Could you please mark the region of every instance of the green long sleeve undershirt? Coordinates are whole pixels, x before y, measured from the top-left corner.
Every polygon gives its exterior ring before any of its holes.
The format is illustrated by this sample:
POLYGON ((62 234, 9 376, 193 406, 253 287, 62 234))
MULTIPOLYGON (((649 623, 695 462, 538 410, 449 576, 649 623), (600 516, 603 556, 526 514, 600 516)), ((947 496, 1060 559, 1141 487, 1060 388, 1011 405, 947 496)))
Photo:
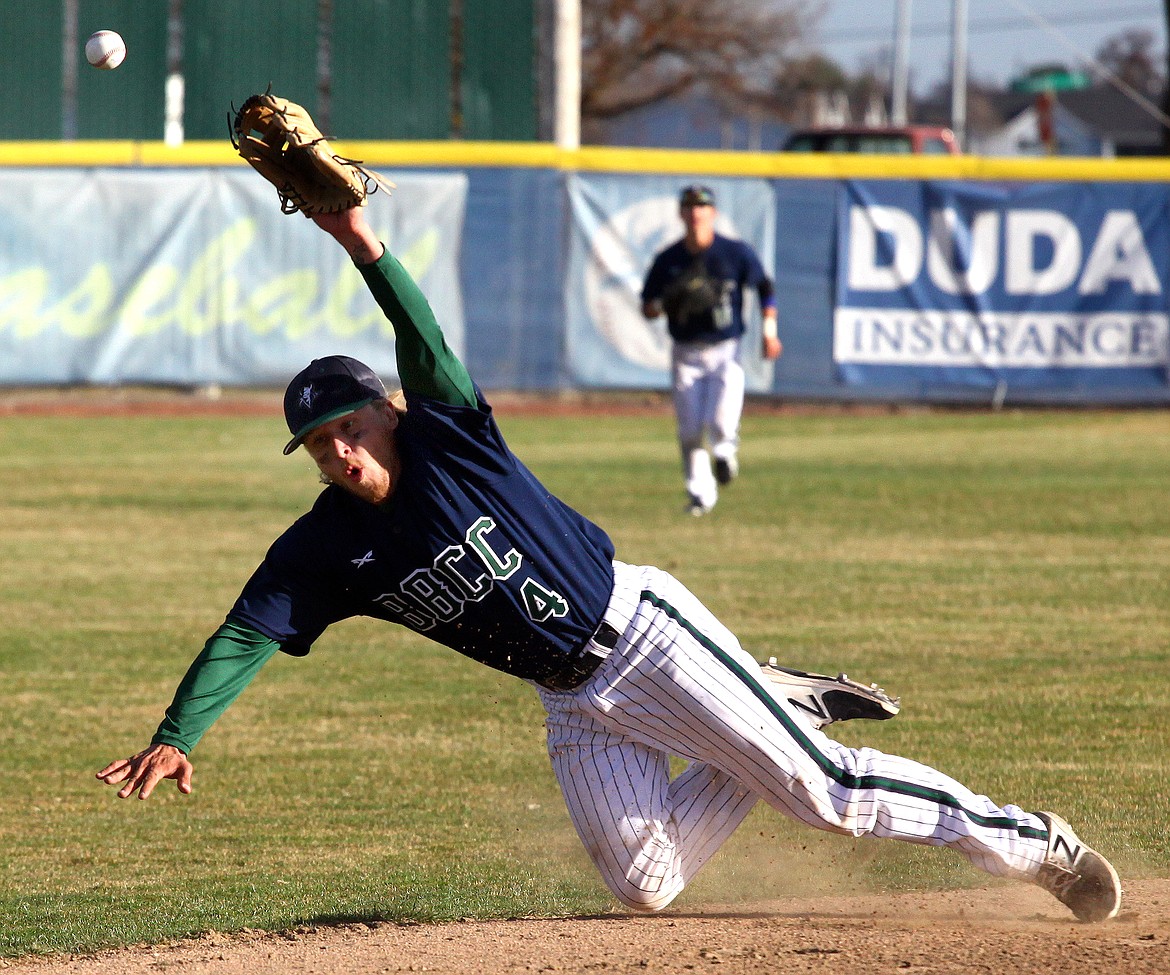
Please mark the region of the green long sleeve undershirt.
POLYGON ((398 261, 387 250, 377 262, 357 266, 375 299, 394 328, 396 341, 396 359, 400 380, 404 389, 451 405, 476 406, 476 397, 472 380, 465 367, 448 347, 428 302, 418 286, 398 261))
POLYGON ((214 633, 191 665, 176 691, 174 698, 151 742, 171 744, 188 755, 211 725, 248 685, 259 670, 281 648, 277 642, 250 628, 227 621, 214 633))
MULTIPOLYGON (((426 298, 402 265, 387 250, 377 262, 357 267, 378 304, 395 329, 398 376, 406 390, 452 405, 475 407, 477 400, 470 374, 448 346, 426 298)), ((209 639, 180 684, 152 742, 172 745, 189 754, 211 725, 242 692, 268 660, 280 649, 279 643, 253 629, 228 620, 209 639)))

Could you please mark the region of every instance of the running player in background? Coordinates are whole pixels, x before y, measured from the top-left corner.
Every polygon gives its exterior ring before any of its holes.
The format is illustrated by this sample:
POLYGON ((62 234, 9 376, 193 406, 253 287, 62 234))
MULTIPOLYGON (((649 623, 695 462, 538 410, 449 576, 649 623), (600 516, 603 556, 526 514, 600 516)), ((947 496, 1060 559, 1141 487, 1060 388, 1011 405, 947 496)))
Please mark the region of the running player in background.
POLYGON ((718 485, 728 485, 738 474, 739 429, 745 394, 745 376, 741 361, 741 347, 745 329, 743 307, 745 287, 757 288, 762 316, 762 356, 773 361, 783 350, 778 336, 773 281, 764 270, 756 253, 744 242, 717 235, 715 197, 708 187, 693 185, 682 189, 679 203, 685 236, 658 254, 647 273, 642 292, 643 314, 649 320, 665 313, 672 344, 672 386, 689 512, 699 517, 712 509, 718 498, 718 485))
POLYGON ((573 824, 606 884, 622 903, 643 911, 668 906, 759 801, 820 830, 950 847, 991 874, 1039 882, 1085 920, 1115 916, 1121 900, 1116 872, 1057 816, 998 805, 929 767, 869 749, 851 749, 828 738, 820 728, 847 717, 890 717, 898 706, 872 687, 757 664, 728 630, 682 584, 660 569, 617 562, 608 534, 549 493, 507 447, 484 396, 446 344, 425 297, 355 209, 312 218, 347 250, 393 327, 406 409, 394 407, 374 372, 344 355, 316 359, 289 384, 283 404, 290 433, 286 454, 303 445, 329 483, 310 510, 277 539, 185 676, 149 747, 103 768, 96 777, 144 800, 163 779, 174 779, 183 794, 192 790, 191 749, 274 653, 304 656, 330 624, 359 614, 395 622, 492 667, 531 682, 546 709, 549 754, 573 824), (686 759, 686 770, 671 779, 670 756, 686 759))

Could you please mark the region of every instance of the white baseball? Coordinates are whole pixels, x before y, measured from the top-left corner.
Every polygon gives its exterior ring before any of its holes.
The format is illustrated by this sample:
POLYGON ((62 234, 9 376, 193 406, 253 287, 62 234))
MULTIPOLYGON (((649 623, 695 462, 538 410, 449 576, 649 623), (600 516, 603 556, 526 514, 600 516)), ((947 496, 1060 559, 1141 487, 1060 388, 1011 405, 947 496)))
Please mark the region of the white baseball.
POLYGON ((117 32, 110 30, 99 30, 92 34, 86 42, 85 51, 88 62, 95 67, 104 70, 111 70, 117 68, 125 59, 127 52, 126 45, 122 38, 117 32))

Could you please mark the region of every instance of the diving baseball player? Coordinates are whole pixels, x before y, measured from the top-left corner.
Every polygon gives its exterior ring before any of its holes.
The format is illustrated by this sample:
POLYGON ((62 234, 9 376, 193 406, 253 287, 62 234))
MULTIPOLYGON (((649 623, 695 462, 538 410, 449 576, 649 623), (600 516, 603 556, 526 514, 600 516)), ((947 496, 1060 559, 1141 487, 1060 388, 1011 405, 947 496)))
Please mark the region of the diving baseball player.
POLYGON ((762 354, 769 360, 781 355, 773 282, 748 244, 715 233, 716 206, 713 192, 706 186, 692 185, 682 189, 678 209, 685 228, 685 236, 658 254, 647 273, 642 292, 642 311, 647 320, 665 314, 672 343, 672 377, 673 397, 687 496, 687 510, 698 517, 712 510, 718 498, 718 485, 728 485, 738 474, 739 430, 745 395, 745 376, 741 361, 741 345, 745 330, 743 307, 745 288, 757 288, 762 316, 762 354))
POLYGON ((284 453, 305 448, 328 482, 311 509, 278 538, 187 672, 148 747, 97 772, 121 796, 147 798, 162 779, 175 779, 181 793, 191 792, 191 752, 207 729, 275 653, 305 656, 326 627, 351 616, 371 616, 401 625, 532 685, 547 711, 548 750, 573 824, 609 890, 630 908, 656 912, 671 903, 760 799, 803 824, 834 832, 951 847, 991 874, 1031 880, 1049 889, 1081 919, 1100 920, 1117 914, 1121 889, 1114 869, 1056 816, 998 805, 923 764, 834 742, 819 727, 845 716, 889 717, 898 708, 878 690, 850 683, 760 666, 693 594, 663 570, 616 561, 608 534, 547 491, 508 448, 484 395, 449 349, 422 293, 355 208, 312 218, 345 248, 395 330, 397 362, 407 408, 392 406, 378 377, 360 362, 340 355, 315 360, 291 381, 283 403, 291 438, 284 453), (686 771, 671 779, 671 755, 687 760, 686 771))

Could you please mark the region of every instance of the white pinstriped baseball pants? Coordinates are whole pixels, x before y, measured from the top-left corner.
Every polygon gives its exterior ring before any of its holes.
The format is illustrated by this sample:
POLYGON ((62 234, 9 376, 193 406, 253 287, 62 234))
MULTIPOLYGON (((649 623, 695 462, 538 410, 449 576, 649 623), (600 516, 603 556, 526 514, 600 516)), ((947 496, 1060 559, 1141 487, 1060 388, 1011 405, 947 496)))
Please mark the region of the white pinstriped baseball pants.
POLYGON ((604 619, 622 634, 617 646, 595 674, 572 693, 538 689, 546 709, 549 753, 574 826, 609 888, 624 905, 649 912, 666 907, 728 838, 759 799, 796 820, 824 830, 951 847, 992 875, 1034 879, 1046 850, 1046 829, 1038 818, 1012 805, 1001 807, 930 767, 871 749, 845 747, 812 728, 784 701, 772 697, 756 662, 721 623, 682 584, 660 569, 615 563, 616 584, 604 619), (689 766, 676 779, 670 779, 670 755, 687 759, 689 766))

